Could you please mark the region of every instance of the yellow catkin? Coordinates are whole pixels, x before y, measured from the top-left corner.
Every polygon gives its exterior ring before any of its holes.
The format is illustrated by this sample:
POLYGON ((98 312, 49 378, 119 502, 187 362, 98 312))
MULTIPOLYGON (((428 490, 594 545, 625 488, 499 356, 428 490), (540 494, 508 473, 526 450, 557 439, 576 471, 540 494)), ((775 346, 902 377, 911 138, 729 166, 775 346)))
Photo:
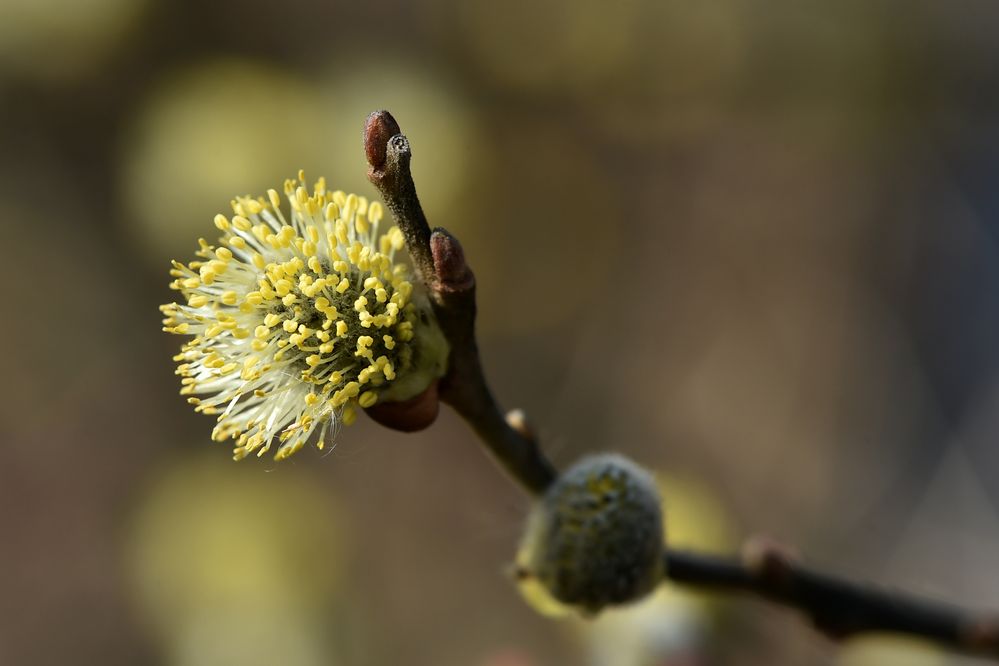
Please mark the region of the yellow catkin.
POLYGON ((198 412, 217 416, 212 438, 233 441, 235 460, 270 453, 283 460, 314 440, 318 448, 328 446, 337 419, 347 426, 357 418, 357 409, 373 406, 413 356, 410 350, 418 314, 412 305, 412 284, 405 264, 395 262, 394 253, 404 246, 403 233, 395 226, 381 232, 383 205, 352 194, 328 190, 324 179, 318 179, 311 191, 302 173, 260 197, 236 197, 232 202, 233 216, 215 215, 214 226, 223 235, 216 246, 200 238, 195 262, 172 262, 170 287, 183 295, 182 301, 162 306, 164 331, 192 337, 175 357, 182 392, 198 412))

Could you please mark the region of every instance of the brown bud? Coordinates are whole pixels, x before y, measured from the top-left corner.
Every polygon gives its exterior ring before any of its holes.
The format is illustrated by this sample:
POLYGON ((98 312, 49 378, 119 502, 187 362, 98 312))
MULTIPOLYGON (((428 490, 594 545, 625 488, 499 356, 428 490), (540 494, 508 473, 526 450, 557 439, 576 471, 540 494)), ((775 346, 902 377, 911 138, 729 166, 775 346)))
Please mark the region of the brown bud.
POLYGON ((364 147, 367 160, 370 166, 376 170, 382 169, 386 161, 386 149, 388 142, 393 136, 401 134, 401 129, 396 121, 388 111, 381 110, 370 113, 366 121, 364 131, 364 147))
POLYGON ((458 240, 445 230, 437 227, 432 233, 430 240, 430 247, 434 265, 437 287, 450 291, 459 291, 471 288, 474 283, 474 277, 466 262, 463 250, 458 240))

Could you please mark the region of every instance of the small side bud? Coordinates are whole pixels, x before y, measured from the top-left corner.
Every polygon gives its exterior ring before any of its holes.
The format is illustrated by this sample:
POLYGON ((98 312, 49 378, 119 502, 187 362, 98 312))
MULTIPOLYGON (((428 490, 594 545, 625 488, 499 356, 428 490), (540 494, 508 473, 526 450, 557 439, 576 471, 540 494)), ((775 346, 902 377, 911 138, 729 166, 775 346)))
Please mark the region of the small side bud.
POLYGON ((451 291, 461 291, 469 289, 474 285, 474 277, 471 270, 466 262, 463 249, 458 240, 443 228, 435 228, 432 233, 430 240, 430 246, 436 277, 435 288, 451 291))
POLYGON ((654 589, 663 574, 664 533, 660 498, 652 476, 627 459, 616 454, 603 454, 585 458, 563 473, 532 509, 516 563, 516 576, 526 597, 539 610, 551 615, 558 604, 573 607, 587 615, 596 614, 607 605, 628 603, 639 599, 654 589), (539 598, 539 591, 547 594, 547 599, 539 598))
POLYGON ((526 439, 534 441, 536 438, 533 427, 531 425, 524 410, 518 408, 508 411, 505 416, 505 420, 508 425, 519 434, 526 439))

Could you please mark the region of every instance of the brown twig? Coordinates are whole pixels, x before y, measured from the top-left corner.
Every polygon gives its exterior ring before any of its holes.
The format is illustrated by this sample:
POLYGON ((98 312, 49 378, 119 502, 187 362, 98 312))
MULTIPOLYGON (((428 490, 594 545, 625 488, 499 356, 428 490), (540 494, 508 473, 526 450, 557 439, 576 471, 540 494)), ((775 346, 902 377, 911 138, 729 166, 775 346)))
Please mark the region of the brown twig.
POLYGON ((451 346, 448 374, 444 377, 439 388, 440 400, 452 406, 471 426, 510 475, 532 494, 540 495, 555 478, 554 468, 543 455, 535 440, 507 423, 485 380, 481 366, 474 330, 476 309, 474 277, 465 260, 463 250, 456 239, 441 227, 431 231, 419 202, 410 171, 411 149, 397 123, 387 111, 376 111, 369 116, 365 125, 364 146, 369 165, 368 178, 378 189, 406 239, 407 248, 413 259, 417 273, 430 295, 440 326, 451 346))
MULTIPOLYGON (((481 366, 474 330, 476 307, 474 278, 458 241, 441 227, 431 231, 420 205, 410 171, 411 148, 396 122, 387 111, 376 111, 367 118, 364 134, 365 152, 370 166, 368 177, 378 189, 403 232, 418 275, 429 292, 438 321, 451 346, 448 375, 411 404, 378 405, 378 421, 399 429, 412 429, 398 423, 428 425, 435 414, 436 398, 452 406, 470 425, 509 474, 533 495, 541 495, 554 481, 556 473, 539 448, 523 414, 515 411, 504 418, 487 384, 481 366), (431 415, 429 419, 403 418, 408 410, 431 415)), ((747 592, 803 612, 822 632, 837 640, 868 632, 896 632, 926 638, 962 652, 999 658, 999 617, 980 617, 964 610, 916 598, 897 592, 857 584, 803 567, 790 552, 768 541, 750 541, 741 558, 728 558, 671 550, 665 553, 665 577, 674 583, 726 592, 747 592)))
POLYGON ((809 617, 815 627, 834 640, 842 640, 864 633, 890 632, 915 636, 931 640, 957 651, 999 659, 999 616, 980 616, 959 608, 914 597, 898 591, 859 584, 807 568, 785 549, 769 541, 756 539, 747 543, 741 558, 730 558, 680 551, 669 551, 665 556, 665 576, 675 583, 722 592, 747 592, 799 611, 809 617))

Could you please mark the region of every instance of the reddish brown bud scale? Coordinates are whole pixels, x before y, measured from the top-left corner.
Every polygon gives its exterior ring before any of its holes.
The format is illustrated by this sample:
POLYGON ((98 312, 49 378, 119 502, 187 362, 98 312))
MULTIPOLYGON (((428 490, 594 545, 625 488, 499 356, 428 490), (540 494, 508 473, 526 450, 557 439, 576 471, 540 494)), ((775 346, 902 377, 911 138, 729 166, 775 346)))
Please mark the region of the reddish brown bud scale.
POLYGON ((433 231, 430 240, 430 246, 437 283, 434 287, 443 288, 450 291, 459 291, 468 289, 473 285, 474 277, 466 262, 463 250, 458 240, 441 227, 433 231))
POLYGON ((386 160, 386 149, 388 142, 393 136, 401 134, 401 129, 390 113, 384 110, 371 112, 366 121, 364 131, 364 149, 368 163, 374 170, 380 170, 384 167, 386 160))
POLYGON ((405 401, 377 403, 365 410, 370 418, 381 425, 402 432, 415 432, 427 428, 435 421, 439 411, 438 380, 434 380, 428 388, 418 395, 405 401))

